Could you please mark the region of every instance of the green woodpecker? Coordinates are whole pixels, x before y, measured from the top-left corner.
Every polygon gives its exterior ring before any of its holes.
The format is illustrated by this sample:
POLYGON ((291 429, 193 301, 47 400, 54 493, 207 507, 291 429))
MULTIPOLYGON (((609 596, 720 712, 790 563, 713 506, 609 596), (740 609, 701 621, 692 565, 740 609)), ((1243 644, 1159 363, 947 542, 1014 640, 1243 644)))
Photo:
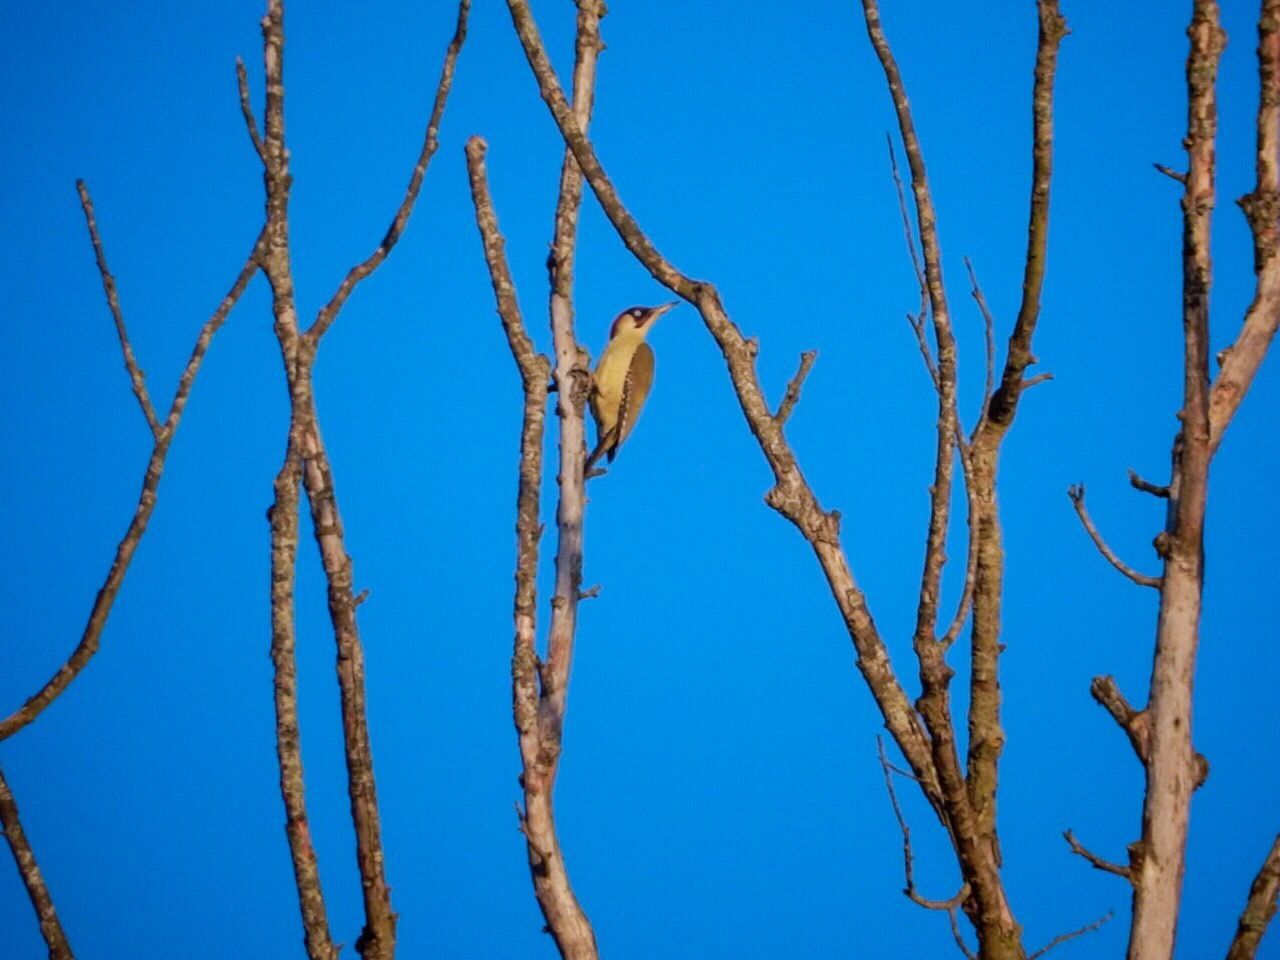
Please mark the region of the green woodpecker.
POLYGON ((652 385, 654 369, 654 353, 644 339, 660 317, 678 305, 679 300, 653 307, 633 307, 622 312, 613 322, 608 343, 595 368, 590 399, 591 410, 597 427, 597 445, 586 462, 585 468, 588 473, 603 454, 612 462, 620 446, 631 432, 652 385))

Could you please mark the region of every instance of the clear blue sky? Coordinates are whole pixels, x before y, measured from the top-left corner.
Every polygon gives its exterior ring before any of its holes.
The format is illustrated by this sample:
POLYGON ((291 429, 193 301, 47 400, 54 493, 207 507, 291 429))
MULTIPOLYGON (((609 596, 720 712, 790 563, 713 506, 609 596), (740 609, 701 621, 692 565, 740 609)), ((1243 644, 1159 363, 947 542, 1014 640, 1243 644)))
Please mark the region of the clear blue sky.
MULTIPOLYGON (((609 478, 592 485, 585 577, 604 591, 583 609, 558 814, 572 874, 609 960, 949 955, 947 924, 903 899, 899 841, 874 757, 878 721, 834 609, 803 540, 760 501, 769 479, 710 338, 687 306, 657 329, 658 379, 644 418, 609 478)), ((370 711, 390 877, 404 958, 548 957, 511 805, 519 794, 508 681, 519 382, 496 319, 466 190, 461 145, 474 132, 489 138, 492 182, 529 323, 545 347, 545 261, 560 149, 500 2, 478 2, 437 156, 409 230, 385 268, 357 292, 323 347, 316 384, 364 604, 370 711)), ((70 4, 4 4, 0 90, 8 147, 0 153, 1 423, 0 712, 26 697, 70 651, 134 503, 149 440, 122 371, 72 183, 88 179, 134 341, 157 402, 166 402, 195 332, 237 271, 261 220, 261 177, 236 107, 232 59, 244 54, 260 99, 259 4, 70 4)), ((1138 832, 1141 775, 1127 742, 1086 692, 1091 675, 1114 672, 1133 701, 1144 698, 1155 598, 1118 577, 1086 542, 1063 491, 1085 480, 1095 517, 1124 557, 1150 571, 1161 505, 1127 489, 1125 467, 1164 478, 1179 390, 1178 189, 1149 164, 1181 165, 1185 6, 1063 2, 1073 32, 1062 49, 1049 275, 1037 352, 1057 380, 1028 394, 1006 451, 1002 491, 1008 553, 1002 837, 1012 901, 1032 946, 1116 907, 1117 921, 1061 956, 1120 955, 1129 891, 1067 854, 1064 827, 1116 860, 1138 832)), ((852 3, 661 3, 613 4, 599 84, 597 144, 622 193, 661 248, 691 274, 716 280, 737 323, 761 339, 761 376, 777 397, 802 348, 822 350, 789 431, 816 491, 845 515, 845 545, 900 670, 907 672, 932 446, 932 399, 903 315, 916 299, 885 159, 888 95, 852 3)), ((172 453, 159 505, 94 662, 65 697, 0 752, 72 942, 86 960, 301 956, 301 945, 273 754, 265 509, 283 446, 286 402, 264 283, 259 278, 213 346, 172 453)), ((1214 771, 1196 799, 1180 957, 1222 955, 1256 865, 1280 824, 1276 548, 1280 531, 1269 482, 1280 460, 1280 371, 1269 364, 1214 466, 1196 740, 1214 771)), ((452 3, 295 4, 288 18, 288 120, 295 175, 293 231, 301 306, 310 314, 382 235, 418 148, 454 6, 452 3)), ((912 96, 937 200, 971 421, 981 374, 981 326, 963 283, 962 255, 972 256, 1004 334, 1016 309, 1028 185, 1033 4, 886 3, 884 17, 912 96)), ((304 540, 299 609, 303 733, 310 802, 335 937, 353 944, 361 919, 342 771, 332 651, 318 566, 304 540)), ((1255 83, 1252 3, 1227 3, 1213 344, 1231 338, 1252 283, 1247 231, 1231 200, 1248 189, 1255 83)), ((585 205, 578 275, 582 338, 597 351, 618 309, 668 297, 626 255, 590 198, 585 205)), ((39 957, 37 929, 8 856, 0 859, 0 957, 39 957)), ((905 790, 925 895, 950 896, 955 870, 922 803, 905 790)), ((537 12, 562 69, 570 55, 571 5, 541 2, 537 12)), ((1280 958, 1280 931, 1260 956, 1280 958)))

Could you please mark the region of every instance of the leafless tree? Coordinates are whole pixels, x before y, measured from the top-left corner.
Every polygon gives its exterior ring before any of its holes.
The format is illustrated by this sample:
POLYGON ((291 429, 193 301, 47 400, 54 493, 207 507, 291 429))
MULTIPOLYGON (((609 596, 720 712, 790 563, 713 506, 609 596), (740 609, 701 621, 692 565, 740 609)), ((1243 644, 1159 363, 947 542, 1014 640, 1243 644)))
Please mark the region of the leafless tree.
MULTIPOLYGON (((96 653, 103 628, 154 508, 166 457, 210 342, 259 269, 268 280, 288 391, 290 422, 283 465, 275 480, 275 499, 270 511, 272 655, 275 671, 276 740, 286 824, 303 922, 305 946, 311 960, 336 960, 340 949, 331 939, 305 805, 298 719, 294 588, 302 490, 306 493, 316 545, 326 578, 330 617, 337 648, 336 658, 349 796, 365 910, 365 926, 355 945, 364 960, 390 960, 395 954, 395 918, 387 882, 365 699, 364 657, 355 611, 366 595, 355 591, 352 560, 347 552, 330 462, 321 435, 311 377, 318 347, 357 285, 380 267, 400 239, 417 200, 428 165, 438 148, 438 133, 467 26, 470 0, 460 0, 455 34, 449 44, 422 145, 403 198, 385 234, 372 253, 349 270, 311 324, 303 329, 297 315, 289 238, 288 207, 292 182, 284 123, 284 0, 269 0, 262 24, 266 101, 264 129, 260 131, 252 110, 247 74, 242 61, 236 64, 240 106, 253 147, 263 165, 266 192, 265 223, 234 285, 202 329, 164 422, 157 415, 128 337, 114 278, 109 270, 87 186, 77 183, 92 244, 132 387, 154 440, 137 508, 91 611, 88 625, 69 659, 35 695, 0 723, 0 740, 27 726, 69 686, 96 653)), ((70 960, 72 952, 22 827, 9 785, 0 776, 0 820, 34 907, 52 960, 70 960)))
MULTIPOLYGON (((1219 374, 1210 376, 1209 298, 1213 275, 1210 251, 1211 220, 1216 198, 1217 72, 1226 39, 1215 0, 1195 0, 1188 30, 1186 173, 1156 166, 1182 185, 1183 400, 1167 485, 1155 485, 1130 472, 1133 488, 1166 501, 1166 523, 1154 542, 1163 567, 1160 577, 1141 575, 1116 558, 1086 512, 1082 485, 1068 491, 1087 533, 1109 562, 1135 583, 1160 590, 1155 647, 1147 706, 1133 709, 1111 676, 1095 678, 1091 693, 1127 734, 1146 775, 1140 840, 1130 845, 1128 865, 1111 864, 1084 850, 1069 833, 1068 843, 1097 867, 1127 878, 1133 886, 1133 916, 1128 949, 1129 960, 1167 960, 1172 956, 1179 913, 1192 795, 1208 776, 1208 763, 1193 747, 1192 700, 1204 581, 1204 532, 1211 462, 1273 339, 1280 316, 1280 87, 1280 1, 1263 0, 1258 25, 1259 104, 1256 125, 1256 186, 1238 201, 1253 233, 1255 292, 1234 342, 1218 354, 1219 374)), ((1255 883, 1229 957, 1251 957, 1275 903, 1278 848, 1274 845, 1255 883)))
MULTIPOLYGON (((944 282, 936 215, 905 86, 882 25, 876 0, 861 2, 868 34, 886 77, 908 163, 919 252, 895 163, 905 230, 920 287, 921 309, 909 318, 938 400, 936 455, 914 641, 921 695, 911 702, 842 549, 839 511, 826 511, 805 479, 784 431, 814 357, 806 353, 776 412, 771 409, 754 367, 759 345, 732 322, 714 285, 684 274, 660 252, 627 210, 558 82, 526 0, 508 0, 508 7, 544 102, 621 241, 652 276, 696 308, 723 355, 738 402, 776 481, 764 498, 809 541, 847 628, 860 671, 914 780, 949 837, 962 878, 960 890, 945 900, 926 899, 915 888, 910 834, 896 799, 889 760, 883 760, 889 791, 903 833, 907 896, 922 907, 947 912, 960 950, 973 957, 955 920, 962 909, 975 930, 982 960, 1025 960, 1104 923, 1096 920, 1029 954, 1002 879, 996 811, 999 763, 1004 743, 999 682, 1004 562, 997 492, 999 454, 1025 392, 1050 375, 1028 376, 1046 266, 1053 141, 1053 96, 1059 44, 1068 31, 1056 0, 1036 0, 1039 28, 1032 94, 1032 184, 1021 302, 1001 365, 994 356, 994 321, 970 266, 970 286, 987 325, 987 375, 983 403, 972 430, 964 430, 957 402, 956 341, 944 282), (941 584, 951 523, 950 504, 957 460, 966 490, 968 545, 964 587, 953 617, 940 622, 941 584), (967 757, 959 757, 947 655, 969 624, 967 757)), ((1160 588, 1162 603, 1150 706, 1142 712, 1131 709, 1108 679, 1095 682, 1094 692, 1129 734, 1148 771, 1143 837, 1130 868, 1115 866, 1088 853, 1070 833, 1069 842, 1096 865, 1131 878, 1136 886, 1130 960, 1171 958, 1191 792, 1207 770, 1190 746, 1190 699, 1203 564, 1202 529, 1209 460, 1275 332, 1280 305, 1277 283, 1277 114, 1280 110, 1276 3, 1263 0, 1259 53, 1263 91, 1258 120, 1258 189, 1241 201, 1254 231, 1258 292, 1236 344, 1221 355, 1222 372, 1211 389, 1207 374, 1208 223, 1213 193, 1214 76, 1222 41, 1215 3, 1196 0, 1187 73, 1190 96, 1189 172, 1177 177, 1185 183, 1184 295, 1187 348, 1186 400, 1169 489, 1134 480, 1136 487, 1170 498, 1169 528, 1157 542, 1166 566, 1162 578, 1138 575, 1108 548, 1084 510, 1083 489, 1071 494, 1089 533, 1109 561, 1138 584, 1160 588)), ((1274 855, 1259 874, 1241 929, 1255 931, 1274 883, 1274 855)))
MULTIPOLYGON (((522 319, 487 181, 484 141, 476 136, 468 143, 466 153, 473 200, 498 309, 522 381, 524 396, 517 517, 515 648, 512 661, 513 707, 522 764, 523 811, 517 811, 526 843, 536 898, 561 955, 572 960, 592 960, 599 956, 594 931, 573 890, 555 827, 553 793, 561 752, 579 601, 588 596, 582 590, 586 465, 585 409, 591 382, 589 359, 574 330, 573 273, 583 176, 571 151, 565 150, 548 265, 551 289, 549 307, 555 363, 538 353, 522 319), (538 656, 536 623, 538 554, 541 531, 539 502, 542 485, 542 444, 549 382, 555 391, 559 436, 558 506, 554 588, 545 658, 538 656)), ((578 0, 572 111, 577 125, 585 130, 592 112, 597 58, 603 48, 598 25, 605 12, 602 0, 578 0)))

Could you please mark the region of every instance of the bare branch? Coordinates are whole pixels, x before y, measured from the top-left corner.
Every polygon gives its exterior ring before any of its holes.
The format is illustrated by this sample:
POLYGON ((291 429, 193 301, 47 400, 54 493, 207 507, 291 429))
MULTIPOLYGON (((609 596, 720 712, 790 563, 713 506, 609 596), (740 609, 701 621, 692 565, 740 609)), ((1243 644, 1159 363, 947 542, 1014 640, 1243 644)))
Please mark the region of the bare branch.
MULTIPOLYGON (((942 575, 945 564, 956 441, 959 434, 959 419, 956 405, 957 383, 957 354, 943 279, 935 210, 925 168, 923 152, 916 133, 904 83, 881 24, 876 0, 864 0, 863 9, 868 35, 882 67, 894 107, 910 171, 922 256, 916 257, 909 226, 903 226, 917 277, 922 282, 921 318, 913 324, 927 365, 931 367, 923 327, 926 299, 932 317, 937 353, 935 385, 938 395, 937 434, 928 531, 922 573, 914 641, 918 657, 926 644, 933 645, 942 575)), ((923 701, 932 702, 934 709, 922 709, 926 724, 943 716, 937 707, 945 693, 937 688, 943 672, 922 662, 923 701)), ((891 165, 905 224, 906 206, 894 153, 890 147, 891 165)))
POLYGON ((119 301, 115 280, 108 268, 102 243, 98 231, 94 207, 84 180, 77 180, 76 184, 108 305, 113 317, 125 364, 134 394, 154 437, 158 438, 162 428, 146 387, 144 374, 137 362, 131 346, 119 301))
POLYGON ((49 960, 74 960, 74 955, 59 919, 53 902, 19 818, 19 812, 14 798, 2 771, 0 771, 0 823, 14 859, 18 871, 31 902, 48 950, 49 960))
POLYGON ((309 960, 337 960, 341 951, 331 938, 315 847, 311 835, 306 805, 298 708, 294 585, 299 537, 299 503, 302 466, 297 450, 291 445, 274 485, 275 499, 269 513, 271 548, 271 656, 274 672, 273 690, 280 788, 286 815, 286 829, 304 929, 304 942, 309 960))
POLYGON ((1133 873, 1129 867, 1119 865, 1099 857, 1080 844, 1072 831, 1068 829, 1063 834, 1073 853, 1083 858, 1098 870, 1112 874, 1133 882, 1133 873))
POLYGON ((1260 942, 1277 910, 1277 898, 1280 893, 1280 836, 1278 834, 1251 885, 1248 898, 1239 920, 1234 938, 1226 956, 1226 960, 1254 960, 1260 942))
POLYGON ((1092 696, 1112 717, 1127 735, 1139 760, 1145 764, 1148 758, 1150 733, 1148 716, 1145 710, 1140 711, 1132 707, 1119 689, 1113 677, 1109 676, 1102 676, 1093 678, 1090 689, 1092 696))
POLYGON ((1023 380, 1022 389, 1024 392, 1039 384, 1053 380, 1055 376, 1050 372, 1044 372, 1023 380))
POLYGON ((253 113, 246 69, 242 58, 236 57, 236 71, 239 100, 243 118, 245 122, 248 134, 259 158, 265 165, 267 161, 265 146, 259 132, 258 125, 253 113))
POLYGON ((904 237, 920 291, 920 304, 918 313, 913 317, 908 313, 908 319, 916 333, 927 368, 930 372, 936 388, 938 386, 936 369, 927 340, 924 335, 924 325, 928 317, 929 305, 929 289, 923 265, 915 244, 904 186, 900 173, 893 145, 892 135, 887 133, 886 138, 891 166, 891 172, 903 225, 904 237))
POLYGON ((948 628, 938 641, 942 653, 946 652, 957 640, 972 609, 975 590, 979 555, 978 551, 981 541, 978 528, 980 509, 977 489, 975 484, 971 448, 963 442, 962 431, 957 431, 967 502, 968 540, 964 583, 957 609, 948 628))
MULTIPOLYGON (((1150 722, 1147 710, 1137 710, 1131 706, 1119 689, 1112 676, 1095 677, 1090 686, 1091 695, 1112 717, 1127 735, 1139 760, 1145 765, 1149 759, 1150 722)), ((1197 788, 1203 784, 1209 775, 1209 763, 1203 755, 1196 753, 1194 759, 1197 788)))
POLYGON ((1266 355, 1280 323, 1280 257, 1276 256, 1280 232, 1280 0, 1264 0, 1258 26, 1260 93, 1256 127, 1256 188, 1239 201, 1253 234, 1256 291, 1234 343, 1221 355, 1221 370, 1209 397, 1210 445, 1215 451, 1266 355))
POLYGON ((996 441, 1012 423, 1020 393, 1024 390, 1024 374, 1027 367, 1036 362, 1032 349, 1032 340, 1039 317, 1047 254, 1050 188, 1052 177, 1053 141, 1053 95, 1059 47, 1068 30, 1056 0, 1038 0, 1039 28, 1033 96, 1033 169, 1027 245, 1020 307, 1008 345, 1004 369, 990 406, 987 429, 996 441))
POLYGON ((933 358, 931 349, 928 342, 923 314, 919 317, 908 312, 905 317, 912 329, 927 372, 936 391, 940 389, 939 375, 937 366, 933 358))
POLYGON ((966 255, 964 262, 970 281, 972 295, 978 306, 984 322, 985 354, 985 375, 983 399, 979 416, 974 431, 975 437, 985 422, 994 388, 995 368, 995 321, 970 260, 966 255))
POLYGON ((1029 955, 1028 960, 1036 960, 1063 943, 1097 930, 1111 920, 1114 915, 1113 911, 1108 911, 1105 915, 1073 931, 1059 935, 1051 940, 1043 947, 1029 955))
POLYGON ((884 780, 895 818, 902 833, 905 883, 904 894, 916 904, 927 909, 952 913, 967 900, 971 892, 969 884, 965 882, 954 896, 946 900, 931 900, 920 895, 914 882, 914 858, 910 835, 910 829, 903 814, 893 783, 892 776, 895 769, 887 759, 882 737, 877 737, 878 752, 884 780))
POLYGON ((823 509, 801 474, 782 430, 775 422, 754 369, 754 351, 727 314, 713 285, 686 277, 661 255, 622 203, 566 99, 539 36, 526 0, 507 0, 514 25, 542 95, 566 143, 613 226, 628 249, 656 280, 695 306, 724 355, 735 391, 748 423, 774 473, 776 482, 765 500, 795 524, 810 543, 821 564, 858 655, 857 666, 863 674, 891 733, 921 783, 931 804, 940 812, 941 802, 926 737, 906 695, 892 669, 886 649, 840 547, 837 520, 823 509))
POLYGON ((1087 510, 1085 503, 1085 487, 1081 484, 1068 487, 1068 495, 1083 526, 1100 553, 1119 572, 1138 585, 1159 589, 1162 582, 1161 578, 1141 574, 1124 563, 1111 549, 1098 531, 1087 510))
POLYGON ((817 357, 817 350, 808 350, 801 353, 799 366, 796 373, 788 384, 783 398, 774 417, 775 421, 780 425, 784 425, 801 398, 801 391, 803 384, 817 357))
POLYGON ((145 470, 139 499, 124 536, 118 546, 104 582, 96 595, 87 624, 76 647, 66 661, 43 686, 20 707, 0 722, 0 742, 27 725, 64 692, 97 652, 107 619, 139 543, 155 508, 157 493, 169 450, 201 365, 214 336, 221 327, 258 269, 264 246, 264 235, 260 234, 239 275, 212 315, 202 327, 178 384, 167 418, 158 434, 145 470))
POLYGON ((1150 494, 1158 498, 1168 499, 1170 495, 1169 487, 1153 484, 1147 481, 1130 468, 1128 471, 1129 480, 1134 489, 1150 494))
POLYGON ((1167 166, 1157 162, 1153 163, 1153 167, 1160 173, 1185 186, 1187 178, 1186 174, 1175 170, 1167 166))
MULTIPOLYGON (((1038 32, 1032 95, 1032 179, 1021 302, 1007 345, 1004 367, 968 453, 967 481, 973 486, 969 535, 976 539, 976 561, 970 651, 970 684, 966 783, 980 845, 993 873, 1001 861, 996 825, 999 762, 1004 748, 999 677, 1005 560, 996 489, 1000 445, 1012 425, 1020 396, 1026 387, 1025 370, 1035 361, 1031 344, 1039 318, 1047 255, 1050 188, 1052 179, 1054 139, 1054 94, 1059 48, 1067 29, 1056 0, 1037 0, 1038 32)), ((1008 937, 1015 926, 996 875, 990 882, 998 894, 989 896, 981 912, 992 930, 986 935, 1008 937)))
MULTIPOLYGON (((515 614, 515 650, 512 661, 513 705, 523 769, 522 778, 527 812, 520 815, 537 899, 562 956, 576 960, 594 960, 598 955, 592 927, 573 891, 555 829, 551 794, 561 745, 564 700, 562 692, 557 715, 542 707, 551 694, 549 687, 560 677, 549 667, 541 671, 536 649, 536 584, 540 535, 539 502, 542 480, 542 453, 547 397, 545 382, 551 371, 549 360, 537 354, 521 317, 487 181, 485 162, 486 144, 480 137, 472 137, 465 148, 473 201, 500 316, 523 382, 524 404, 521 438, 520 480, 517 507, 517 548, 515 614)), ((553 603, 553 619, 565 606, 553 603)), ((576 607, 579 583, 575 582, 573 602, 576 607)))
POLYGON ((965 957, 969 960, 978 960, 977 955, 972 952, 967 946, 962 935, 958 922, 956 909, 948 912, 951 931, 955 942, 958 948, 965 957))
POLYGON ((357 284, 372 274, 387 257, 400 238, 416 203, 427 168, 438 148, 438 132, 453 81, 457 60, 466 37, 470 0, 460 0, 454 36, 448 46, 423 144, 403 199, 384 237, 375 250, 363 261, 350 270, 329 301, 320 311, 312 325, 303 336, 314 345, 330 327, 357 284))

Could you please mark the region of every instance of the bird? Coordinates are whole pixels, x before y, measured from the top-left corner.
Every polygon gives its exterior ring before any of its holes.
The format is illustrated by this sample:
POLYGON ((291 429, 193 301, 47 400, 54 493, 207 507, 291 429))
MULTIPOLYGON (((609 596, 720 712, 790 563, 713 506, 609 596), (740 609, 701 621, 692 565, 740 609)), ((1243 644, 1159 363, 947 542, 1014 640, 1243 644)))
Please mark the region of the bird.
POLYGON ((619 448, 633 429, 651 387, 654 373, 654 352, 644 340, 659 318, 678 305, 680 301, 673 301, 652 307, 635 306, 622 311, 613 322, 608 343, 595 368, 590 396, 590 406, 597 430, 597 445, 585 463, 584 472, 589 474, 597 461, 604 455, 612 463, 619 448))

